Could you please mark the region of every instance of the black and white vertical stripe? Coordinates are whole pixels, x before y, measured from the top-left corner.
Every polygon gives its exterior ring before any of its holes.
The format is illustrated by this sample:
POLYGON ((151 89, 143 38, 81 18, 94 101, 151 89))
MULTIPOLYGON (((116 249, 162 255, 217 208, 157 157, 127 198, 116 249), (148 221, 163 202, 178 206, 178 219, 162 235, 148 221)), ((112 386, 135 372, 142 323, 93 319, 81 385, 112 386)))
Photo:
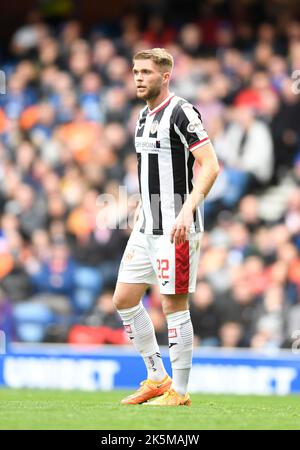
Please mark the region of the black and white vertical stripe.
MULTIPOLYGON (((203 128, 199 112, 185 100, 171 94, 164 102, 152 111, 146 107, 141 112, 137 123, 135 140, 138 163, 138 172, 142 206, 138 222, 139 230, 148 234, 169 234, 176 218, 187 196, 193 190, 193 169, 194 161, 193 150, 206 144, 209 140, 206 132, 203 128)), ((198 210, 196 211, 190 232, 197 232, 202 230, 202 221, 198 210)))

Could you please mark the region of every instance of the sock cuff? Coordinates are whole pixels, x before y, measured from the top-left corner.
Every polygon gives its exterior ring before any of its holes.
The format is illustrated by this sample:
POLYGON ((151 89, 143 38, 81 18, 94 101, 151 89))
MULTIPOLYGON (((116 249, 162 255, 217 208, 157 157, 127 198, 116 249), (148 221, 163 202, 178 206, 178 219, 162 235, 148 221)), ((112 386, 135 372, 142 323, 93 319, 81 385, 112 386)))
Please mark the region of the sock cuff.
POLYGON ((170 328, 175 327, 181 325, 186 322, 190 320, 190 311, 188 310, 184 310, 186 311, 180 311, 175 313, 169 314, 166 316, 167 318, 168 327, 170 328))
POLYGON ((124 309, 118 310, 118 312, 123 321, 129 321, 133 319, 136 315, 144 309, 142 302, 139 302, 139 304, 131 308, 124 309))

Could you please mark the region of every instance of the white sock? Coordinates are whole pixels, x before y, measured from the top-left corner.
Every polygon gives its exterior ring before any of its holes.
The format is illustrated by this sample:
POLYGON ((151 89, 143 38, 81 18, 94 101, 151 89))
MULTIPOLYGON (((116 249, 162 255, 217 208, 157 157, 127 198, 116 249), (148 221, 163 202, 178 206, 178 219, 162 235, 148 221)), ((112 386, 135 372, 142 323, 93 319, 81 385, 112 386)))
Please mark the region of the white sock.
POLYGON ((141 302, 138 305, 132 308, 118 310, 123 322, 126 331, 131 341, 136 349, 143 357, 148 373, 148 379, 155 381, 161 381, 167 374, 165 370, 158 346, 152 321, 149 315, 141 302))
POLYGON ((193 329, 189 310, 185 310, 167 315, 170 359, 172 367, 173 389, 179 394, 183 396, 186 395, 190 372, 192 365, 193 341, 193 329))

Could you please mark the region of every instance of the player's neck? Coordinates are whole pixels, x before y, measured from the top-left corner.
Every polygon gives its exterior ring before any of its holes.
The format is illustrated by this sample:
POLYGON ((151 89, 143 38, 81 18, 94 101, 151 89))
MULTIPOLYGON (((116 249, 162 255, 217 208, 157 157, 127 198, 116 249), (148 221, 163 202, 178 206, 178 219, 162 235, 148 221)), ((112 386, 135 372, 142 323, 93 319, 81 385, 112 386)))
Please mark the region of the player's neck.
POLYGON ((150 110, 152 110, 154 109, 164 101, 170 94, 169 90, 167 90, 162 92, 159 95, 153 99, 147 100, 147 105, 150 110))

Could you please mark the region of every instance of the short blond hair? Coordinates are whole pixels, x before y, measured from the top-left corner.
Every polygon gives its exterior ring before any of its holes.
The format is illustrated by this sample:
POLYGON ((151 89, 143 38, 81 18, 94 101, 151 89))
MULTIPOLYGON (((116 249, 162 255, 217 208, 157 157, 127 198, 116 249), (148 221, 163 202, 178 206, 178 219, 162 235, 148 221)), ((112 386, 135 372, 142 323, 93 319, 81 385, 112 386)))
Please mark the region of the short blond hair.
POLYGON ((166 70, 171 72, 173 67, 174 62, 173 60, 173 56, 169 53, 163 48, 154 48, 148 50, 140 51, 135 54, 133 58, 133 62, 136 60, 140 60, 149 59, 151 60, 161 68, 161 69, 166 70))

